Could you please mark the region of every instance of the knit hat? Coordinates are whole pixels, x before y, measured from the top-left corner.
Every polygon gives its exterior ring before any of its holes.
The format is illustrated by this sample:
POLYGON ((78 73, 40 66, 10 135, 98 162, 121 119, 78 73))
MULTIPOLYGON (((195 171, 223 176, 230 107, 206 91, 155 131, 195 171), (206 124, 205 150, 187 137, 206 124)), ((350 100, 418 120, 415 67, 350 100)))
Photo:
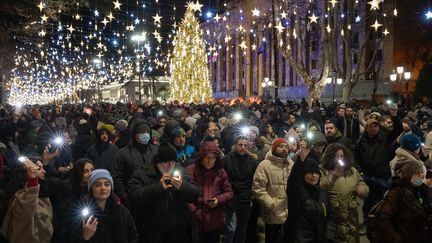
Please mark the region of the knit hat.
POLYGON ((375 119, 370 118, 370 119, 367 120, 367 124, 366 127, 367 127, 372 124, 378 124, 378 121, 375 119))
POLYGON ((251 131, 255 132, 258 137, 260 135, 258 127, 254 126, 250 126, 249 129, 251 131))
POLYGON ((403 136, 402 137, 400 140, 401 147, 413 152, 420 148, 421 146, 421 141, 419 137, 417 135, 413 134, 407 134, 403 136))
POLYGON ((93 185, 97 180, 102 178, 107 179, 108 179, 111 185, 111 190, 115 189, 114 188, 114 186, 113 179, 108 170, 103 169, 97 169, 92 172, 88 182, 88 191, 90 192, 91 189, 93 185))
POLYGON ((55 119, 55 123, 57 127, 61 128, 66 126, 66 119, 63 117, 58 117, 55 119))
POLYGON ((281 144, 284 143, 288 144, 288 141, 286 139, 282 138, 279 138, 275 139, 272 143, 272 145, 271 149, 273 154, 275 152, 277 147, 281 144))
POLYGON ((80 125, 87 124, 87 120, 83 119, 80 119, 79 122, 80 125))
POLYGON ((0 142, 0 149, 6 149, 6 145, 4 143, 0 142))
POLYGON ((116 130, 120 132, 125 131, 127 128, 128 124, 126 120, 120 120, 116 122, 115 125, 116 130))
POLYGON ((114 128, 114 126, 110 124, 103 124, 101 127, 101 129, 104 129, 107 130, 110 134, 114 128))
POLYGON ((177 159, 177 151, 172 146, 167 143, 165 143, 159 146, 158 152, 154 158, 154 162, 155 164, 163 162, 176 161, 177 159))
POLYGON ((205 156, 207 154, 213 153, 217 156, 215 157, 220 157, 221 153, 220 149, 219 148, 215 142, 211 141, 206 141, 201 144, 197 157, 198 160, 205 156))
POLYGON ((310 158, 307 158, 303 163, 303 174, 305 174, 313 172, 320 174, 320 171, 318 163, 314 160, 310 158))
POLYGON ((152 139, 153 138, 160 138, 161 137, 160 133, 156 130, 152 129, 151 132, 152 139))
POLYGON ((424 166, 422 162, 406 157, 399 159, 396 163, 394 168, 395 172, 395 174, 401 178, 402 179, 411 179, 412 176, 421 170, 424 166))

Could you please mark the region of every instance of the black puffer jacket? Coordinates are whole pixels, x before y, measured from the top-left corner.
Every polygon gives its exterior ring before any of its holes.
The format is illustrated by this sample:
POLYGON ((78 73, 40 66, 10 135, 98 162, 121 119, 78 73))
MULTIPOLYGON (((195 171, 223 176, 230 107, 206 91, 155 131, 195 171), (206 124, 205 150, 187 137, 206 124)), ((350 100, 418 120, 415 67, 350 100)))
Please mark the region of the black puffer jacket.
POLYGON ((114 188, 115 192, 121 199, 123 204, 128 205, 127 195, 128 189, 128 183, 133 173, 142 166, 146 164, 148 165, 152 165, 154 156, 156 155, 159 147, 151 144, 143 145, 135 141, 134 137, 137 131, 136 131, 139 126, 146 123, 143 119, 137 118, 131 125, 130 144, 126 147, 125 147, 118 152, 112 166, 112 174, 114 182, 114 188))
POLYGON ((171 189, 165 190, 160 182, 161 174, 158 170, 145 164, 134 173, 129 183, 129 191, 128 193, 136 222, 140 235, 140 242, 143 243, 167 243, 171 242, 182 243, 192 243, 196 241, 197 233, 197 228, 192 215, 187 204, 196 202, 200 194, 200 190, 198 186, 188 182, 185 171, 181 171, 183 178, 183 182, 180 190, 171 189))
POLYGON ((242 156, 233 151, 226 155, 222 160, 222 164, 225 171, 227 172, 229 181, 231 183, 234 194, 234 202, 241 203, 247 203, 251 201, 252 197, 252 183, 254 174, 258 164, 256 160, 254 160, 248 153, 242 156))

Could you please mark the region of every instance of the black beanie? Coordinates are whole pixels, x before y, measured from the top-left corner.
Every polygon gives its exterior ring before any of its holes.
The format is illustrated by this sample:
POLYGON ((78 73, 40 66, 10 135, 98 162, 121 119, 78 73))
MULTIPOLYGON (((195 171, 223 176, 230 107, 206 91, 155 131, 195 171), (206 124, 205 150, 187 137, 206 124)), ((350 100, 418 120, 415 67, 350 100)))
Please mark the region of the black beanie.
POLYGON ((158 152, 154 158, 154 162, 155 164, 163 162, 176 161, 177 159, 177 152, 174 147, 167 143, 163 143, 165 144, 161 144, 158 150, 158 152))
POLYGON ((320 171, 318 163, 315 160, 308 158, 304 161, 303 174, 305 174, 313 172, 320 174, 320 171))

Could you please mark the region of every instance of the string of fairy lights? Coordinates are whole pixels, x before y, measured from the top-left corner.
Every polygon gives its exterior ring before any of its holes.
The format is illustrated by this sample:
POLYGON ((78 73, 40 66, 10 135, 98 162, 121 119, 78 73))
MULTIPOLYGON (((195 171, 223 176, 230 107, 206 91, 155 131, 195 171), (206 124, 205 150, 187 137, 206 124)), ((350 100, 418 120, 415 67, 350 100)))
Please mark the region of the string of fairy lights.
POLYGON ((83 90, 95 89, 102 85, 114 82, 124 83, 129 81, 140 72, 150 73, 156 70, 167 75, 171 49, 166 47, 171 45, 175 32, 176 20, 175 16, 170 16, 178 7, 174 4, 161 3, 157 0, 151 3, 143 0, 114 0, 109 6, 101 0, 100 6, 92 1, 94 7, 90 8, 79 1, 67 11, 58 10, 58 18, 50 18, 47 3, 41 0, 37 6, 40 15, 38 20, 29 25, 35 25, 38 30, 37 35, 28 37, 14 36, 16 46, 15 67, 12 71, 12 78, 6 83, 6 88, 9 92, 9 103, 21 103, 38 104, 64 100, 83 90), (144 59, 146 63, 145 70, 141 63, 144 59))

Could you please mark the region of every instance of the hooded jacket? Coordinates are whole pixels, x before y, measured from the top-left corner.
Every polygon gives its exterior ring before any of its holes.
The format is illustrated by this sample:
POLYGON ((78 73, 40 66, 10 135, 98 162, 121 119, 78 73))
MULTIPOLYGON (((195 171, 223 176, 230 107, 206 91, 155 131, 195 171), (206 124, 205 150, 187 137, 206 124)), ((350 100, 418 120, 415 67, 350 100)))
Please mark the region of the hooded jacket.
POLYGON ((123 203, 123 204, 128 205, 127 195, 128 189, 128 183, 133 173, 142 166, 148 164, 146 165, 152 166, 154 157, 157 153, 158 149, 158 146, 149 143, 146 145, 142 145, 135 141, 135 136, 137 132, 137 128, 142 124, 147 124, 144 120, 137 117, 131 125, 130 141, 128 146, 123 148, 118 152, 116 156, 113 164, 111 173, 113 178, 114 183, 114 187, 115 193, 119 196, 123 203))
POLYGON ((271 149, 267 154, 265 159, 258 166, 254 175, 252 189, 255 197, 262 207, 263 213, 263 219, 266 224, 283 224, 288 216, 287 202, 287 197, 285 193, 287 185, 287 181, 292 167, 294 163, 290 160, 273 155, 271 149))
POLYGON ((109 132, 105 129, 101 129, 101 130, 97 132, 96 143, 97 144, 92 145, 86 153, 86 157, 93 161, 96 169, 105 169, 109 171, 111 171, 112 164, 116 155, 119 150, 117 146, 113 144, 108 140, 108 142, 102 142, 100 137, 102 133, 102 131, 104 131, 109 132))
POLYGON ((396 148, 395 154, 396 154, 394 158, 390 162, 390 168, 392 177, 394 176, 398 176, 395 173, 395 166, 399 161, 401 162, 407 160, 407 159, 416 161, 421 162, 415 154, 401 147, 397 149, 396 148))
POLYGON ((233 199, 233 191, 228 179, 228 176, 224 169, 221 167, 220 160, 216 160, 214 167, 208 170, 197 160, 194 164, 189 165, 186 170, 192 182, 201 187, 202 192, 196 203, 189 204, 192 212, 200 224, 199 229, 203 232, 209 232, 218 229, 220 229, 225 226, 224 204, 225 205, 233 199), (214 198, 219 202, 215 208, 210 208, 208 205, 208 201, 214 198))

